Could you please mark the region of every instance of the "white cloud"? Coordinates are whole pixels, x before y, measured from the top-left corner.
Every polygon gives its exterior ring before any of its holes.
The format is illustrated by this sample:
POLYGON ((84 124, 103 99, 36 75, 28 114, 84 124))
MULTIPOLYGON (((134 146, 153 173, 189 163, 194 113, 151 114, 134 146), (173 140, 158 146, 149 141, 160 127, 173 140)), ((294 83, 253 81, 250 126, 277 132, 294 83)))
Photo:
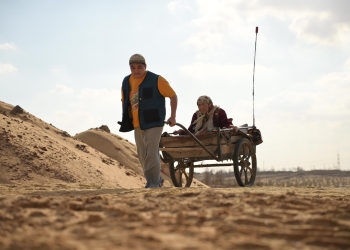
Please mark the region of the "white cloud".
POLYGON ((72 77, 70 74, 70 73, 66 66, 60 66, 58 67, 54 67, 49 69, 50 74, 54 76, 54 78, 60 81, 61 82, 70 82, 72 77))
POLYGON ((345 68, 350 71, 350 58, 346 60, 345 64, 345 68))
POLYGON ((92 127, 92 124, 95 124, 95 128, 98 124, 102 124, 97 116, 89 112, 79 110, 77 111, 68 111, 70 112, 62 111, 55 112, 51 115, 50 120, 53 125, 59 127, 60 129, 64 128, 68 128, 70 129, 66 131, 74 136, 76 134, 75 133, 84 131, 92 127), (87 127, 87 125, 89 126, 91 127, 87 127))
POLYGON ((289 91, 285 91, 273 96, 269 97, 264 100, 263 103, 259 104, 259 108, 264 112, 260 112, 263 116, 268 117, 277 117, 284 120, 294 121, 297 119, 301 119, 305 117, 308 109, 312 104, 313 100, 313 96, 308 93, 289 91))
POLYGON ((350 70, 348 67, 345 71, 339 72, 334 72, 324 76, 315 83, 315 85, 319 86, 320 90, 319 94, 316 97, 316 102, 313 108, 314 113, 319 115, 326 116, 333 118, 335 117, 341 121, 347 120, 350 124, 350 98, 349 100, 350 92, 350 84, 349 86, 350 78, 350 70))
POLYGON ((92 89, 90 88, 75 90, 63 85, 57 84, 55 88, 50 91, 51 95, 44 95, 47 113, 47 117, 43 117, 47 121, 59 128, 65 130, 72 135, 78 132, 84 131, 90 128, 98 127, 104 124, 109 126, 112 131, 119 131, 119 126, 117 122, 121 119, 121 112, 122 108, 120 98, 120 90, 108 89, 92 89))
POLYGON ((330 93, 334 92, 336 93, 340 91, 340 92, 344 93, 345 90, 350 91, 350 70, 348 71, 338 72, 334 72, 324 76, 315 84, 317 84, 322 86, 325 87, 325 91, 326 93, 330 93))
POLYGON ((4 44, 0 44, 0 50, 9 50, 13 49, 11 50, 16 50, 16 47, 13 43, 9 44, 11 43, 6 43, 4 44))
POLYGON ((17 71, 18 69, 11 64, 4 64, 0 63, 0 74, 12 73, 13 72, 17 71))
POLYGON ((296 34, 298 38, 308 43, 317 44, 321 44, 331 46, 341 46, 346 44, 350 42, 349 37, 343 35, 350 32, 350 25, 337 22, 333 19, 331 13, 320 12, 322 13, 308 13, 307 15, 294 17, 291 26, 290 24, 290 29, 296 34))
POLYGON ((258 111, 265 117, 280 117, 278 118, 293 123, 296 121, 310 122, 315 121, 324 124, 337 124, 340 126, 345 123, 350 123, 350 84, 350 71, 344 71, 342 72, 334 72, 323 76, 315 81, 312 85, 312 91, 286 91, 278 93, 277 95, 266 98, 258 107, 261 111, 258 111))
POLYGON ((56 84, 55 88, 50 90, 49 93, 54 94, 61 94, 68 95, 74 93, 74 89, 68 87, 64 85, 58 84, 56 84))
POLYGON ((87 129, 100 126, 103 124, 107 125, 116 132, 120 128, 117 123, 118 119, 121 119, 121 111, 120 90, 96 89, 86 88, 76 92, 79 94, 66 96, 62 98, 51 100, 55 105, 59 105, 59 109, 54 114, 50 114, 51 118, 48 118, 54 125, 62 129, 66 128, 67 132, 71 134, 83 131, 87 129))
POLYGON ((186 40, 185 44, 189 45, 193 45, 196 49, 196 50, 200 52, 205 50, 209 50, 216 49, 222 46, 223 35, 219 33, 212 33, 208 31, 201 31, 191 36, 186 40))
POLYGON ((319 44, 327 46, 342 46, 350 43, 350 20, 349 15, 345 14, 347 7, 344 5, 349 5, 349 2, 345 1, 336 1, 333 3, 330 1, 319 1, 312 3, 312 1, 295 1, 291 2, 270 0, 272 1, 256 2, 260 4, 253 10, 265 13, 265 17, 275 17, 282 20, 289 19, 291 23, 289 29, 303 42, 314 44, 319 44))
POLYGON ((235 1, 197 1, 199 6, 198 13, 198 17, 192 20, 190 24, 194 31, 192 35, 184 43, 192 46, 200 53, 210 50, 220 49, 224 41, 223 41, 226 36, 232 37, 232 35, 237 38, 236 34, 241 33, 242 28, 244 25, 244 20, 240 17, 236 7, 239 2, 235 1))
POLYGON ((169 11, 173 13, 178 11, 187 10, 192 10, 190 6, 184 3, 184 1, 181 1, 178 0, 174 1, 170 1, 167 6, 169 11))
POLYGON ((82 89, 78 96, 78 98, 84 102, 93 103, 94 106, 99 105, 107 105, 112 103, 114 104, 118 96, 119 98, 121 94, 121 92, 116 90, 100 89, 96 89, 86 88, 87 89, 82 89))
MULTIPOLYGON (((198 7, 197 16, 189 23, 193 30, 192 35, 186 40, 185 44, 193 46, 198 53, 202 54, 214 49, 221 50, 237 41, 243 41, 251 38, 251 32, 253 27, 260 23, 265 24, 276 18, 290 23, 289 28, 292 33, 303 43, 318 44, 326 46, 338 46, 350 45, 350 18, 344 15, 344 9, 340 1, 333 4, 329 4, 325 3, 321 4, 317 3, 317 9, 314 4, 310 4, 299 1, 291 3, 286 3, 282 1, 244 1, 238 0, 234 1, 220 0, 214 1, 197 1, 198 7)), ((263 33, 260 38, 260 44, 264 38, 263 33)))
MULTIPOLYGON (((186 65, 180 68, 180 71, 184 74, 198 81, 202 84, 207 82, 212 85, 215 83, 220 83, 221 87, 227 83, 232 85, 232 83, 241 84, 248 81, 251 82, 252 76, 252 72, 253 68, 252 64, 236 64, 238 65, 230 64, 219 64, 209 63, 197 62, 192 64, 186 65)), ((270 75, 274 74, 271 69, 267 68, 262 65, 256 65, 259 69, 259 75, 270 75)))
POLYGON ((208 63, 199 62, 189 65, 182 66, 180 70, 185 74, 193 78, 198 80, 202 80, 210 78, 216 78, 218 77, 229 78, 229 79, 235 76, 237 76, 237 74, 242 75, 250 75, 252 70, 252 66, 250 65, 233 65, 229 64, 223 65, 208 63))
POLYGON ((168 6, 167 6, 170 11, 171 12, 175 12, 178 8, 179 2, 177 1, 172 1, 168 3, 168 6))
POLYGON ((51 74, 60 75, 65 75, 67 74, 66 69, 62 68, 61 68, 55 67, 57 68, 53 68, 49 69, 49 72, 53 73, 51 74))

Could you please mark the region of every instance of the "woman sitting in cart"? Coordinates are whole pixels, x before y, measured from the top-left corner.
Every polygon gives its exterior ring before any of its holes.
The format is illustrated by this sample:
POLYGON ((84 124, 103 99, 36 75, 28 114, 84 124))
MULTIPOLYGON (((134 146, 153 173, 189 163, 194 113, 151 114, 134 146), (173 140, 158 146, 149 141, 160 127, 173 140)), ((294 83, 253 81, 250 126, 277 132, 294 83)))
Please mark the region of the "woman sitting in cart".
MULTIPOLYGON (((232 128, 237 132, 238 128, 232 124, 232 118, 227 118, 226 112, 218 106, 214 105, 210 97, 205 95, 199 97, 197 101, 198 110, 194 113, 192 117, 191 124, 188 129, 192 133, 196 135, 200 135, 212 131, 217 127, 222 128, 232 128)), ((187 133, 180 129, 175 131, 174 130, 174 134, 183 135, 187 133)))

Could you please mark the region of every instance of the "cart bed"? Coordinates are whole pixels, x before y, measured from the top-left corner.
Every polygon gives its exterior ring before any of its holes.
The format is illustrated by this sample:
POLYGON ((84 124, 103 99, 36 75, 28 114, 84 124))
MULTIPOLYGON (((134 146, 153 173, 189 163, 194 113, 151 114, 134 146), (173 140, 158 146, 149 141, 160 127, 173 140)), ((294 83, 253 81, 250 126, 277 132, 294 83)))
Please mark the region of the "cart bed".
MULTIPOLYGON (((189 136, 164 136, 166 137, 161 137, 159 150, 163 153, 164 162, 168 162, 180 159, 207 160, 216 159, 208 153, 199 143, 189 136)), ((225 129, 226 133, 231 137, 229 139, 225 139, 222 134, 224 130, 219 131, 210 133, 204 135, 196 136, 196 137, 201 143, 204 146, 214 155, 222 160, 228 159, 232 159, 233 154, 236 142, 240 139, 249 137, 246 134, 239 131, 235 133, 233 130, 225 129)))

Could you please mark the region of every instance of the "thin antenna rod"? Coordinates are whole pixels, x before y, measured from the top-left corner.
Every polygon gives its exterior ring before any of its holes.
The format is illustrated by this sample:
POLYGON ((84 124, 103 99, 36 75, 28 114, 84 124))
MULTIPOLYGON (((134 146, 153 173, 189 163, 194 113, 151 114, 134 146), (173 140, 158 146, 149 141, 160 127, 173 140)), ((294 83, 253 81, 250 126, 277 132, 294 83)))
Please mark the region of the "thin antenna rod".
POLYGON ((255 121, 254 106, 254 83, 255 69, 255 65, 256 51, 257 37, 258 31, 258 27, 256 27, 255 31, 256 35, 255 44, 254 59, 253 75, 253 126, 255 129, 255 121))

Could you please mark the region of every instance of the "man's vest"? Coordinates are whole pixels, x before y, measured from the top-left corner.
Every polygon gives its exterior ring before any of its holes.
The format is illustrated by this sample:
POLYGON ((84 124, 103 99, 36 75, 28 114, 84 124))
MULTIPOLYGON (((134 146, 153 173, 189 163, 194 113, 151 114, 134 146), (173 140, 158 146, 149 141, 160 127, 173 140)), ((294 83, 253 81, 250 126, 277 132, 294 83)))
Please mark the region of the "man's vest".
MULTIPOLYGON (((165 103, 165 97, 159 92, 158 87, 158 79, 159 75, 157 75, 149 71, 148 71, 145 78, 139 87, 139 92, 138 97, 139 99, 138 112, 140 127, 143 130, 148 129, 154 127, 160 127, 164 126, 164 122, 166 114, 165 103)), ((128 132, 134 130, 134 127, 132 123, 132 118, 130 100, 129 93, 130 95, 130 90, 129 79, 131 75, 129 75, 124 78, 122 85, 123 97, 124 95, 122 123, 118 123, 121 125, 119 132, 128 132)))

